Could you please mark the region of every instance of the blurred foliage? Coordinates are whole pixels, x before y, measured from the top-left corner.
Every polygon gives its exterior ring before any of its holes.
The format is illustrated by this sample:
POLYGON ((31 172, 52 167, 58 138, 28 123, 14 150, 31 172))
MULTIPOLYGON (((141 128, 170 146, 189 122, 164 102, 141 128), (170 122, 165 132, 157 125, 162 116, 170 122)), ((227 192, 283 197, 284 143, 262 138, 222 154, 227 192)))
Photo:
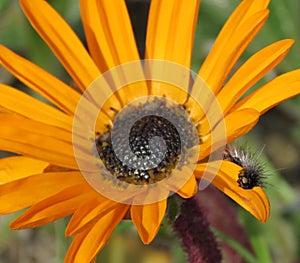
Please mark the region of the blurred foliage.
MULTIPOLYGON (((300 259, 300 203, 299 178, 300 166, 299 162, 300 152, 300 95, 266 114, 256 128, 242 140, 246 141, 258 150, 263 148, 264 164, 268 172, 267 185, 266 190, 270 199, 272 210, 270 220, 264 224, 260 223, 241 208, 240 214, 241 220, 247 231, 252 244, 256 262, 264 263, 273 262, 295 262, 300 259)), ((64 238, 64 230, 68 220, 64 219, 43 227, 38 230, 8 231, 8 223, 17 215, 0 217, 0 263, 29 262, 62 262, 71 239, 64 238), (43 255, 43 260, 35 254, 43 255)), ((151 245, 147 246, 142 245, 131 223, 126 221, 118 226, 108 244, 100 254, 97 262, 115 263, 136 262, 146 263, 150 262, 165 263, 169 262, 180 263, 186 262, 186 258, 175 235, 165 223, 158 236, 151 245)), ((0 0, 0 43, 21 54, 67 82, 71 81, 63 68, 47 46, 34 31, 22 13, 17 0, 0 0)), ((290 0, 272 0, 270 6, 271 11, 268 21, 243 55, 238 64, 241 64, 255 52, 276 41, 286 38, 292 38, 297 41, 284 61, 267 75, 260 83, 264 82, 277 75, 300 67, 300 34, 299 27, 300 1, 290 0)), ((197 72, 219 31, 239 0, 202 0, 195 41, 192 65, 192 69, 197 72)), ((80 20, 79 4, 77 0, 51 0, 50 2, 72 26, 79 36, 83 39, 83 32, 80 20)), ((10 74, 0 67, 0 82, 5 83, 27 90, 23 85, 17 82, 10 74)), ((219 233, 218 237, 226 241, 242 254, 246 252, 233 241, 219 233)), ((252 262, 249 256, 247 262, 252 262)))

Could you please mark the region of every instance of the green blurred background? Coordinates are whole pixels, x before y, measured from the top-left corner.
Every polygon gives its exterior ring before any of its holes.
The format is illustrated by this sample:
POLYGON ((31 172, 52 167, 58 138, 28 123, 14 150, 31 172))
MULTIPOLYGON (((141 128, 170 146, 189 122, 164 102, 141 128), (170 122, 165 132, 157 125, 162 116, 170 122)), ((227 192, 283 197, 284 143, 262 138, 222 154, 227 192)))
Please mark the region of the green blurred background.
MULTIPOLYGON (((300 262, 300 162, 300 96, 279 106, 264 115, 258 125, 246 136, 241 139, 254 149, 259 151, 263 149, 263 161, 268 173, 266 190, 271 202, 271 217, 267 223, 262 224, 238 207, 240 220, 247 231, 248 236, 253 248, 252 260, 263 263, 274 262, 300 262)), ((52 224, 33 230, 12 231, 8 230, 9 222, 18 215, 0 216, 0 263, 7 263, 62 262, 71 239, 64 238, 64 230, 67 223, 67 219, 60 220, 52 224)), ((124 222, 117 228, 105 249, 99 254, 97 262, 118 263, 136 262, 147 263, 165 263, 169 262, 180 263, 187 262, 186 256, 180 247, 180 243, 168 225, 164 224, 158 236, 151 245, 146 246, 142 245, 132 224, 128 222, 124 222)), ((35 32, 27 21, 20 8, 18 1, 14 0, 0 0, 0 43, 8 47, 39 65, 66 82, 70 81, 65 71, 46 45, 35 32)), ((240 59, 239 65, 252 54, 271 43, 284 38, 292 38, 297 41, 286 58, 280 65, 266 76, 260 84, 280 74, 300 67, 300 1, 292 0, 272 0, 270 6, 271 12, 267 23, 240 59)), ((240 1, 236 0, 202 0, 197 28, 192 65, 194 71, 198 70, 218 32, 232 11, 240 1)), ((63 16, 83 40, 83 32, 80 20, 78 0, 51 0, 50 2, 63 16)), ((10 74, 0 67, 0 82, 8 84, 30 92, 10 74)), ((221 234, 218 237, 237 249, 237 253, 244 254, 238 243, 221 234)), ((251 262, 251 259, 245 260, 236 262, 251 262)))

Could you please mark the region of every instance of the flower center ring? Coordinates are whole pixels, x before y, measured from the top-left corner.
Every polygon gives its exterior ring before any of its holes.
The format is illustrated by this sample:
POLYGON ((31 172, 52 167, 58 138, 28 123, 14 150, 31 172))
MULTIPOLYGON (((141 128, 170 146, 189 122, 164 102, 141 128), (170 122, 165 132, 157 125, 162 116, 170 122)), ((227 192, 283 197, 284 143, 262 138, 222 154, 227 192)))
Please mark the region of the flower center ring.
MULTIPOLYGON (((201 150, 207 151, 206 160, 217 173, 221 163, 223 150, 226 143, 226 130, 222 110, 208 85, 198 76, 185 67, 172 62, 157 60, 143 60, 124 64, 114 68, 100 76, 86 89, 77 106, 73 123, 73 147, 76 160, 80 170, 91 187, 102 195, 110 199, 121 203, 141 205, 157 202, 176 192, 186 184, 191 177, 198 162, 201 150), (191 113, 196 110, 202 112, 212 128, 217 124, 219 128, 207 136, 210 141, 210 149, 201 149, 202 141, 199 131, 201 127, 201 120, 194 120, 191 113), (133 84, 135 88, 149 91, 146 97, 141 91, 141 96, 130 97, 130 88, 133 84), (120 107, 115 107, 121 93, 128 94, 127 101, 121 101, 120 107), (177 94, 185 94, 186 100, 181 104, 177 98, 177 94), (195 76, 193 82, 193 88, 191 89, 191 76, 195 76), (168 89, 172 90, 172 97, 168 93, 168 89), (188 101, 188 110, 184 105, 188 101), (142 74, 139 74, 141 68, 143 68, 142 74), (154 87, 161 92, 154 91, 154 87)), ((199 183, 199 189, 204 189, 213 179, 210 173, 204 173, 199 183)))

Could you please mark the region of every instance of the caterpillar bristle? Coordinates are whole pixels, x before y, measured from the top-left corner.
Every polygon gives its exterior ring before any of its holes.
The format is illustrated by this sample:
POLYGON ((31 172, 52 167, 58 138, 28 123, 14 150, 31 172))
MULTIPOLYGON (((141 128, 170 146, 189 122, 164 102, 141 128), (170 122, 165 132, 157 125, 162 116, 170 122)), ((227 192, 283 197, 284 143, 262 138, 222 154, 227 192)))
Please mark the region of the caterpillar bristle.
POLYGON ((259 158, 260 154, 258 155, 254 153, 248 149, 241 146, 227 145, 225 148, 223 155, 223 159, 234 163, 242 167, 242 169, 239 173, 238 177, 237 182, 240 187, 244 189, 252 189, 255 187, 264 187, 264 182, 265 176, 264 169, 260 162, 259 163, 259 158))

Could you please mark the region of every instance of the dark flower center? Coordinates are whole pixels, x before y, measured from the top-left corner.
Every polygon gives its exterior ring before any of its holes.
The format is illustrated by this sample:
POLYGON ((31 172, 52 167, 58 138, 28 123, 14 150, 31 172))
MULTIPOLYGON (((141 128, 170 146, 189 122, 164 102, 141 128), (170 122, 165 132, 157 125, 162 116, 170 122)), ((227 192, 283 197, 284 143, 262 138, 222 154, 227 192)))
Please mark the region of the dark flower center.
POLYGON ((191 148, 197 141, 197 135, 195 135, 193 124, 188 118, 186 111, 179 105, 169 104, 165 98, 153 98, 145 103, 141 103, 127 106, 119 112, 114 121, 113 127, 108 129, 105 133, 99 135, 96 140, 97 151, 107 170, 118 179, 133 184, 149 184, 157 182, 169 176, 184 156, 187 149, 191 148))

